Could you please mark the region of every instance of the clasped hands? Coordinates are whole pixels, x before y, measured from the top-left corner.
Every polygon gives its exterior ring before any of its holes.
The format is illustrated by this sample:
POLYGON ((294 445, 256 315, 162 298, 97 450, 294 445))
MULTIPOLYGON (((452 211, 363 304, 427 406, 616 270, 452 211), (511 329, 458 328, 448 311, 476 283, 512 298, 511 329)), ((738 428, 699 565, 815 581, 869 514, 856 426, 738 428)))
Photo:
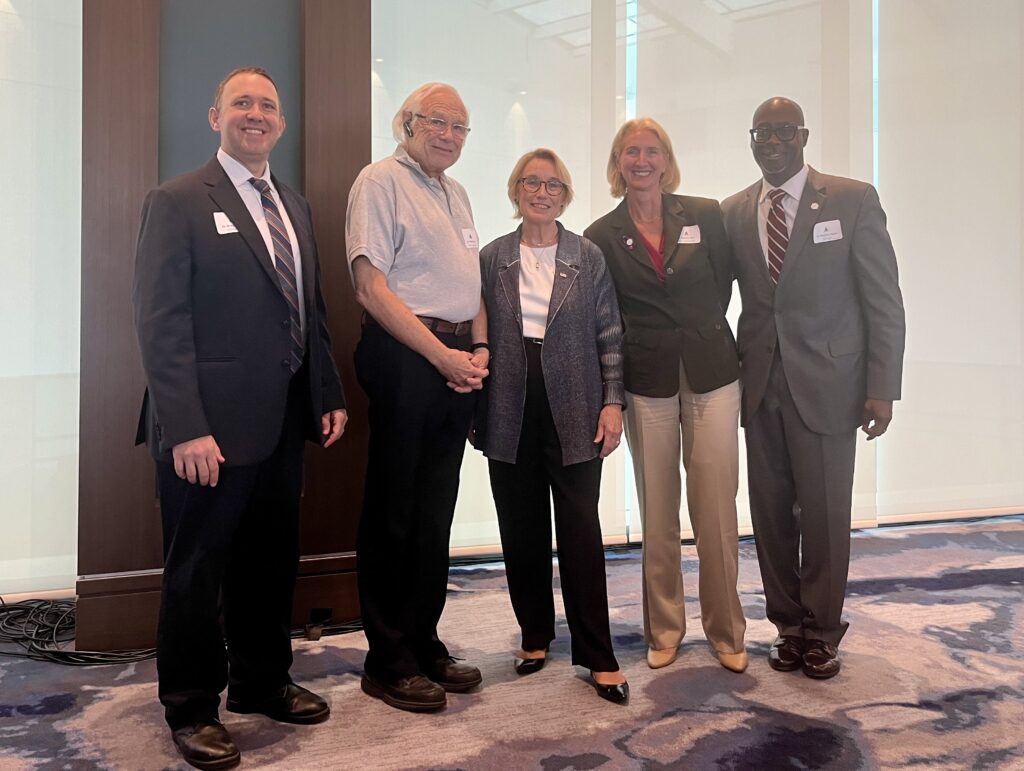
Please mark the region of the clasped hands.
POLYGON ((445 379, 448 387, 460 394, 465 394, 482 388, 484 379, 489 373, 488 367, 490 355, 487 349, 482 348, 472 353, 455 349, 447 349, 435 366, 445 379))

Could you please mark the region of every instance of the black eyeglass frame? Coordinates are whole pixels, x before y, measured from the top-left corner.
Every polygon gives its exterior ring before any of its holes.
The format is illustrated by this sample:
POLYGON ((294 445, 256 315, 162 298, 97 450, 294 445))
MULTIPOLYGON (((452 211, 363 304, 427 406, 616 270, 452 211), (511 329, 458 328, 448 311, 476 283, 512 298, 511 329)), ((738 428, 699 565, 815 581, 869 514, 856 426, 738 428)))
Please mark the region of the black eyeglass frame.
POLYGON ((792 141, 805 126, 790 124, 773 127, 761 126, 750 129, 749 133, 753 142, 757 144, 764 144, 770 141, 772 135, 776 136, 780 142, 787 142, 792 141), (763 135, 762 139, 757 138, 759 134, 763 135), (785 136, 780 132, 785 132, 785 136))

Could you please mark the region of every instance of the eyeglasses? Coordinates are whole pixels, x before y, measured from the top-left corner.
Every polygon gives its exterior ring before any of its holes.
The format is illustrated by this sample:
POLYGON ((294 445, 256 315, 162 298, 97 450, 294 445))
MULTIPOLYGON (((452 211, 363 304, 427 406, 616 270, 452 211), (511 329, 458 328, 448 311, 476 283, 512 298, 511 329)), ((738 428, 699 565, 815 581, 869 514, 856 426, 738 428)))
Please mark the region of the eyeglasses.
POLYGON ((542 184, 545 187, 548 194, 552 196, 557 196, 563 192, 567 186, 562 181, 555 179, 543 180, 536 177, 527 177, 519 179, 519 182, 527 192, 533 193, 539 191, 542 184))
POLYGON ((773 134, 782 142, 788 142, 793 140, 799 131, 805 127, 791 124, 781 125, 783 126, 771 127, 763 126, 750 129, 749 132, 754 143, 767 143, 773 134))
POLYGON ((415 117, 424 120, 430 128, 437 134, 442 135, 450 128, 454 136, 461 139, 465 138, 471 130, 470 127, 460 123, 452 123, 445 119, 438 117, 431 117, 418 113, 414 113, 415 117))

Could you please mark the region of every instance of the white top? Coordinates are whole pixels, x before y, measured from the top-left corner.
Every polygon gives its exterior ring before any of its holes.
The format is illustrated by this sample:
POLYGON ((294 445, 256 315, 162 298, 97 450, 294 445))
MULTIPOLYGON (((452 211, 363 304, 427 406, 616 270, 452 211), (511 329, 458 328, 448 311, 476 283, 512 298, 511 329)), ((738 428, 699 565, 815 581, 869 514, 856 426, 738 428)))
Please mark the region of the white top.
MULTIPOLYGON (((782 204, 784 211, 787 228, 787 232, 791 235, 800 200, 805 186, 808 174, 808 166, 806 165, 778 188, 784 190, 786 194, 782 199, 782 204)), ((777 188, 769 184, 766 180, 762 180, 762 188, 758 203, 758 230, 763 253, 767 264, 768 258, 767 217, 771 206, 771 201, 767 195, 777 188)))
POLYGON ((385 275, 389 289, 416 315, 434 317, 453 322, 472 320, 479 311, 481 299, 479 244, 467 195, 463 187, 445 174, 432 179, 400 145, 392 156, 365 167, 358 176, 349 194, 346 222, 347 257, 350 264, 359 256, 364 256, 385 275))
MULTIPOLYGON (((262 236, 272 260, 276 264, 276 258, 269 226, 266 221, 260 192, 248 181, 255 176, 246 167, 219 147, 216 157, 229 178, 235 186, 242 200, 258 228, 262 236)), ((269 162, 261 178, 270 185, 270 192, 277 206, 286 228, 292 251, 297 288, 301 331, 305 338, 306 325, 301 256, 297 238, 285 206, 271 178, 269 162)))
POLYGON ((544 247, 530 247, 520 242, 520 264, 519 287, 524 337, 544 338, 554 278, 557 243, 544 247))

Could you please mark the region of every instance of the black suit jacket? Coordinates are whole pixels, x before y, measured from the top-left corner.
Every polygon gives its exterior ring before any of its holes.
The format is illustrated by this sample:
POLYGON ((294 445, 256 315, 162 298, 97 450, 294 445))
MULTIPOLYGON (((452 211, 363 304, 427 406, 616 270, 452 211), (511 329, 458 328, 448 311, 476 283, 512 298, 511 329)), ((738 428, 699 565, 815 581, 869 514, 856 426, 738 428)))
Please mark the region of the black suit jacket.
MULTIPOLYGON (((291 374, 288 364, 291 343, 288 305, 280 289, 273 262, 255 222, 216 156, 203 168, 168 181, 148 194, 143 207, 133 286, 134 315, 147 386, 136 442, 146 441, 157 460, 169 460, 173 445, 211 433, 229 465, 248 465, 262 461, 274 451, 283 426, 291 374), (223 212, 239 232, 219 234, 213 213, 223 212)), ((310 440, 319 440, 321 414, 345 407, 339 376, 332 356, 309 206, 301 196, 274 179, 300 245, 306 321, 306 365, 299 372, 308 379, 309 409, 302 428, 310 440)))
POLYGON ((705 393, 737 380, 739 371, 736 343, 725 317, 731 295, 731 252, 718 202, 710 199, 662 194, 666 281, 660 281, 628 212, 626 201, 588 227, 584 234, 601 248, 615 284, 624 325, 625 387, 631 393, 653 397, 671 397, 678 393, 680 357, 693 392, 705 393), (699 226, 699 243, 678 243, 684 226, 699 226))

